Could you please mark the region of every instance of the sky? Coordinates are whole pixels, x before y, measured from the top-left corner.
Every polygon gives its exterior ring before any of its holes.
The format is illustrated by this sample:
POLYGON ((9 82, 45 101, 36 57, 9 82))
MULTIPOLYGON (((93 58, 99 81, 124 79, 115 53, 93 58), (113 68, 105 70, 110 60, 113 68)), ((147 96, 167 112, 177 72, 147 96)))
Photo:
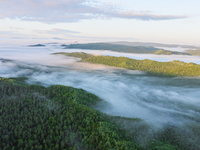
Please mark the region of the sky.
POLYGON ((141 42, 152 42, 172 44, 200 45, 200 13, 199 8, 200 4, 200 0, 120 0, 55 0, 57 1, 49 0, 0 0, 0 45, 13 44, 17 44, 50 43, 54 42, 66 44, 69 43, 105 42, 118 41, 141 42))

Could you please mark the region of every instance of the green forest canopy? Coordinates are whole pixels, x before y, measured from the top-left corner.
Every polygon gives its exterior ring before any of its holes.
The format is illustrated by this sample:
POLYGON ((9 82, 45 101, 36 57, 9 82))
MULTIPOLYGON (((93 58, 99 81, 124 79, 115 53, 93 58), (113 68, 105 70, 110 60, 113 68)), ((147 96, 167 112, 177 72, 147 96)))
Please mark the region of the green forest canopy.
POLYGON ((200 126, 195 124, 190 126, 190 128, 198 138, 196 139, 191 136, 188 136, 188 132, 181 128, 170 126, 166 126, 159 132, 151 126, 146 123, 142 120, 137 118, 126 118, 118 116, 110 116, 92 108, 92 106, 98 105, 101 100, 96 96, 81 89, 78 89, 66 86, 56 85, 47 88, 37 85, 27 85, 24 81, 28 78, 22 77, 20 78, 0 78, 0 142, 0 150, 12 150, 10 149, 24 150, 81 150, 85 149, 90 150, 143 150, 177 150, 200 149, 200 145, 198 144, 198 140, 200 137, 200 126))
POLYGON ((64 53, 60 52, 62 53, 53 53, 56 54, 61 54, 69 56, 82 58, 82 61, 96 64, 101 64, 118 67, 122 67, 127 69, 138 70, 144 71, 150 75, 161 76, 187 76, 200 76, 200 65, 198 65, 194 63, 187 63, 180 61, 176 60, 168 62, 160 62, 147 59, 142 60, 138 60, 125 57, 104 56, 95 56, 90 54, 82 53, 74 52, 76 53, 64 53))

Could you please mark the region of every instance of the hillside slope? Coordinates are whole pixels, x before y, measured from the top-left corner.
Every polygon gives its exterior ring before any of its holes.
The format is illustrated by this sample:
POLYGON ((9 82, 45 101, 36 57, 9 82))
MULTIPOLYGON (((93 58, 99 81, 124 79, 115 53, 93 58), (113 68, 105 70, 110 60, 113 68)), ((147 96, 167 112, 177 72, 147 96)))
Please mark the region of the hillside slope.
POLYGON ((164 76, 200 76, 200 65, 199 65, 192 63, 186 63, 179 61, 175 60, 170 62, 160 62, 146 59, 142 60, 138 60, 125 57, 104 56, 94 56, 89 54, 83 53, 54 53, 57 54, 63 54, 69 56, 77 57, 82 58, 82 61, 91 63, 108 65, 110 66, 121 67, 134 70, 139 70, 147 72, 149 75, 164 76))
POLYGON ((96 96, 81 89, 78 89, 66 86, 56 85, 47 88, 37 85, 28 85, 24 82, 27 78, 22 77, 20 78, 0 78, 0 142, 0 150, 8 149, 39 150, 104 150, 152 150, 178 150, 199 149, 200 147, 197 141, 200 137, 200 126, 197 124, 191 124, 190 130, 195 131, 195 136, 188 136, 188 132, 184 129, 171 126, 167 126, 158 132, 158 130, 140 119, 136 118, 126 118, 118 116, 111 116, 94 109, 93 106, 97 106, 101 100, 96 96))

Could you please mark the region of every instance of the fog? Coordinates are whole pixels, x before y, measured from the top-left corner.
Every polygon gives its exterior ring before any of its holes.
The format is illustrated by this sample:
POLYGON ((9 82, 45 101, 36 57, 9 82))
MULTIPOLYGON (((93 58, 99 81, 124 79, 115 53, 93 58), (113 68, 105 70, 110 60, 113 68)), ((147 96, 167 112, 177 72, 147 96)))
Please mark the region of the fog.
POLYGON ((90 64, 81 62, 79 58, 75 58, 59 55, 51 55, 51 53, 56 52, 66 51, 70 52, 75 51, 87 51, 88 53, 118 56, 128 56, 132 58, 142 59, 149 58, 155 60, 177 60, 193 62, 200 64, 200 60, 193 56, 158 56, 143 54, 133 54, 121 53, 123 54, 107 51, 68 50, 50 46, 41 48, 35 47, 18 47, 0 47, 0 58, 4 58, 0 62, 0 77, 13 77, 26 76, 30 79, 26 80, 28 84, 39 84, 47 87, 48 86, 56 84, 71 86, 77 88, 81 88, 98 96, 108 103, 102 105, 96 109, 111 115, 138 118, 140 118, 153 125, 160 127, 167 124, 178 126, 190 122, 200 122, 200 78, 183 77, 169 78, 163 78, 148 76, 144 72, 112 67, 101 65, 90 64))
POLYGON ((178 46, 180 47, 157 47, 156 45, 156 48, 160 48, 161 49, 173 51, 178 52, 185 52, 187 50, 192 50, 189 48, 185 48, 178 46))
POLYGON ((187 63, 192 62, 197 63, 195 64, 200 64, 200 57, 198 56, 181 55, 162 55, 146 54, 142 54, 126 53, 117 52, 106 50, 91 50, 75 49, 64 49, 61 51, 66 52, 83 52, 96 55, 102 55, 111 56, 122 57, 126 57, 134 59, 142 60, 144 59, 148 59, 162 62, 166 62, 175 60, 179 60, 187 63))

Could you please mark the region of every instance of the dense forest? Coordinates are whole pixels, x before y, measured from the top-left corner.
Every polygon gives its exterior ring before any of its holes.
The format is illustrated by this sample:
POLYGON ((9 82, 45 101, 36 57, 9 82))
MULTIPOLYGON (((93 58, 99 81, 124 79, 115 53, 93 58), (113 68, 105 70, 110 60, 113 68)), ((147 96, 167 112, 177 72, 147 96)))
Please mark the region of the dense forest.
POLYGON ((116 126, 115 124, 110 121, 109 117, 102 113, 91 108, 90 105, 94 106, 97 102, 101 101, 98 97, 92 94, 88 93, 81 89, 76 89, 69 87, 56 85, 48 88, 36 85, 27 85, 23 82, 25 78, 8 78, 10 79, 0 78, 0 94, 1 98, 0 105, 0 149, 4 150, 19 149, 23 150, 30 149, 39 150, 46 149, 50 150, 63 149, 81 150, 86 149, 108 149, 112 148, 117 149, 140 149, 140 147, 134 143, 131 139, 125 136, 125 131, 116 126))
POLYGON ((160 62, 146 59, 142 60, 131 59, 126 57, 103 56, 96 56, 84 53, 80 53, 74 52, 76 53, 53 53, 56 54, 61 54, 69 56, 82 58, 82 61, 91 63, 108 65, 110 66, 121 67, 134 70, 139 70, 144 71, 148 74, 150 75, 171 77, 176 76, 200 76, 200 65, 199 65, 192 63, 186 63, 176 60, 169 62, 160 62))
POLYGON ((61 45, 67 49, 84 49, 101 50, 109 50, 118 52, 135 53, 144 53, 160 55, 170 55, 174 54, 181 55, 190 55, 186 53, 176 52, 171 51, 167 50, 160 49, 150 46, 139 46, 121 45, 117 44, 101 43, 89 43, 87 44, 77 44, 63 45, 61 45))
POLYGON ((22 77, 18 78, 0 78, 0 143, 0 150, 30 150, 91 150, 140 150, 144 149, 155 150, 177 150, 200 149, 200 145, 198 144, 200 136, 200 126, 196 124, 190 124, 191 133, 189 135, 186 129, 168 125, 158 132, 156 128, 149 125, 139 118, 126 118, 118 116, 111 116, 94 109, 97 106, 103 101, 93 94, 91 94, 81 89, 76 89, 71 87, 56 85, 48 87, 47 88, 39 85, 27 85, 24 81, 28 78, 22 77))

